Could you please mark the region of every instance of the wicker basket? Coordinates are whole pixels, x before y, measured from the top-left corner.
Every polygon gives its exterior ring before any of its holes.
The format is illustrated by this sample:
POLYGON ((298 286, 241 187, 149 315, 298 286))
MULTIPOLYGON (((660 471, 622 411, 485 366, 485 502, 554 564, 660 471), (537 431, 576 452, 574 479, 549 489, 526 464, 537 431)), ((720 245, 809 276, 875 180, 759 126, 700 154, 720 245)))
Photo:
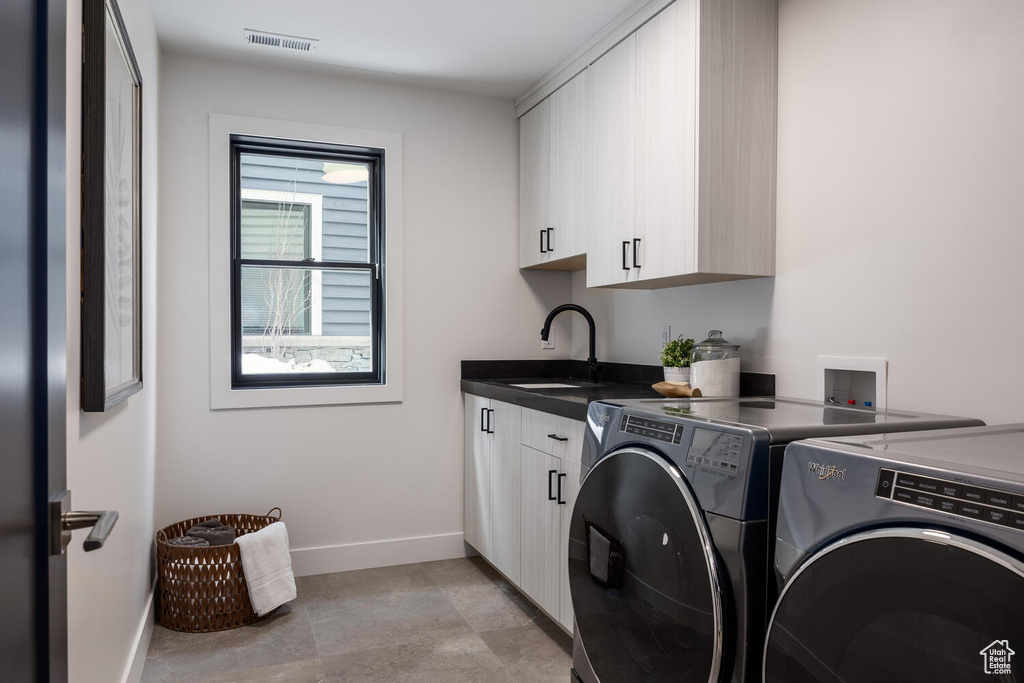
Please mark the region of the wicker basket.
MULTIPOLYGON (((169 542, 183 535, 191 528, 214 515, 208 515, 179 522, 158 531, 156 537, 158 574, 157 607, 158 620, 161 625, 172 630, 197 633, 228 630, 253 623, 259 619, 252 608, 242 567, 239 548, 236 544, 205 547, 173 546, 169 542)), ((281 519, 281 508, 273 508, 267 515, 229 514, 216 515, 225 525, 234 527, 238 536, 259 530, 281 519), (270 515, 276 510, 279 515, 275 518, 270 515)))

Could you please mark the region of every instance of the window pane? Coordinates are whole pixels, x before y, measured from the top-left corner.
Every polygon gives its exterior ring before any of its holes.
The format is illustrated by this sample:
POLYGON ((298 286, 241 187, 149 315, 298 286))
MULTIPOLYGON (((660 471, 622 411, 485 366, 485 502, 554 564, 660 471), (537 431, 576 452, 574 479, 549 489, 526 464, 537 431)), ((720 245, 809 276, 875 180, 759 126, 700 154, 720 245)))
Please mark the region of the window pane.
POLYGON ((242 321, 242 374, 315 372, 320 373, 373 372, 371 287, 373 283, 371 271, 309 268, 275 268, 243 265, 241 299, 242 321))
POLYGON ((307 204, 288 202, 275 202, 242 199, 241 208, 241 257, 246 259, 303 260, 309 257, 311 206, 307 204))
MULTIPOLYGON (((268 226, 289 218, 281 218, 280 213, 290 215, 302 207, 310 213, 305 254, 300 259, 313 257, 316 261, 355 262, 369 262, 370 254, 369 227, 369 165, 361 162, 335 162, 291 157, 256 154, 240 154, 240 186, 243 203, 242 258, 266 258, 262 256, 249 255, 250 241, 256 239, 251 248, 259 251, 260 235, 268 230, 268 226), (246 202, 264 202, 264 215, 257 220, 255 213, 246 218, 246 202), (250 219, 254 223, 246 233, 246 224, 250 219)), ((294 242, 295 235, 289 233, 289 241, 294 242)))
POLYGON ((241 306, 243 334, 305 334, 311 331, 310 319, 311 279, 308 272, 298 269, 276 269, 243 267, 241 274, 242 295, 241 306))

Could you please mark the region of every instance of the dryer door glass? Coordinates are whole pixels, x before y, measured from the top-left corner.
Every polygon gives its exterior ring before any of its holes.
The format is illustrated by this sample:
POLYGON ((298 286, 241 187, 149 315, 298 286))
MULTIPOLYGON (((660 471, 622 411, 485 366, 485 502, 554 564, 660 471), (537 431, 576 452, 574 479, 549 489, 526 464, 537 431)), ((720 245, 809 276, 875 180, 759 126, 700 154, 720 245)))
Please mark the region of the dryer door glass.
POLYGON ((765 653, 765 681, 776 683, 879 683, 885 681, 915 682, 1024 681, 1024 578, 1019 561, 977 542, 942 532, 908 529, 871 531, 850 538, 813 557, 794 576, 784 590, 772 620, 765 653))
POLYGON ((578 494, 571 521, 569 547, 570 586, 577 631, 595 674, 602 681, 655 683, 661 681, 717 681, 721 656, 722 616, 717 567, 704 520, 686 481, 675 467, 659 456, 639 449, 622 449, 602 459, 587 476, 578 494))

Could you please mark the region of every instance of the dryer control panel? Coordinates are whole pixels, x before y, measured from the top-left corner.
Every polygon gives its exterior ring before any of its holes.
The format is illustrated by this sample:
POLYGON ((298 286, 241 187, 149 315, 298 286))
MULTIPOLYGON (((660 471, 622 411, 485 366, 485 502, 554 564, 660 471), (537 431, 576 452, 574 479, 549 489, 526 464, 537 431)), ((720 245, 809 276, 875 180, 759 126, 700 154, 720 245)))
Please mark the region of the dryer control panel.
POLYGON ((698 427, 694 429, 693 437, 687 453, 687 463, 696 467, 700 467, 703 471, 723 477, 732 478, 736 477, 743 453, 744 439, 742 435, 712 430, 698 427))
POLYGON ((1024 531, 1024 496, 1004 491, 883 468, 879 472, 875 495, 899 503, 933 509, 937 511, 1024 531))

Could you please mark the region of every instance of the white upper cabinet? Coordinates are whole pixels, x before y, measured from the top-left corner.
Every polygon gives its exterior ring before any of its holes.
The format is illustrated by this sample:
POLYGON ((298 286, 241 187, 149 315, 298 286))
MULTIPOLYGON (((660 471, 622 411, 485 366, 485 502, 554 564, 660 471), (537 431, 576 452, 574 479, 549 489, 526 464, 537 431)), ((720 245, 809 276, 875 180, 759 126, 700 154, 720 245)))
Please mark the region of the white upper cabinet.
POLYGON ((589 106, 587 127, 589 144, 585 169, 586 222, 589 233, 587 243, 587 286, 618 284, 635 281, 637 276, 633 261, 635 216, 636 65, 636 41, 634 33, 625 39, 588 69, 589 106))
POLYGON ((582 73, 563 86, 551 96, 551 110, 552 132, 551 139, 550 212, 553 230, 548 255, 552 262, 566 263, 566 269, 585 267, 584 188, 583 184, 586 144, 587 95, 586 74, 582 73))
POLYGON ((636 235, 640 260, 637 278, 643 281, 697 271, 695 230, 696 216, 696 0, 677 0, 636 33, 636 106, 637 110, 635 191, 636 195, 636 235))
POLYGON ((520 118, 520 267, 531 267, 569 270, 582 268, 585 264, 585 247, 583 217, 583 178, 587 108, 586 75, 581 73, 520 118))
POLYGON ((546 241, 548 236, 547 229, 552 226, 550 217, 551 139, 551 98, 547 98, 520 119, 520 267, 535 266, 549 261, 546 241))
MULTIPOLYGON (((587 286, 595 287, 658 288, 774 275, 775 151, 777 34, 777 0, 675 0, 586 67, 583 183, 587 286)), ((554 214, 563 183, 553 181, 554 170, 549 166, 548 214, 554 214)), ((533 239, 535 250, 541 237, 534 227, 533 239)), ((555 109, 553 94, 548 114, 555 109)))

